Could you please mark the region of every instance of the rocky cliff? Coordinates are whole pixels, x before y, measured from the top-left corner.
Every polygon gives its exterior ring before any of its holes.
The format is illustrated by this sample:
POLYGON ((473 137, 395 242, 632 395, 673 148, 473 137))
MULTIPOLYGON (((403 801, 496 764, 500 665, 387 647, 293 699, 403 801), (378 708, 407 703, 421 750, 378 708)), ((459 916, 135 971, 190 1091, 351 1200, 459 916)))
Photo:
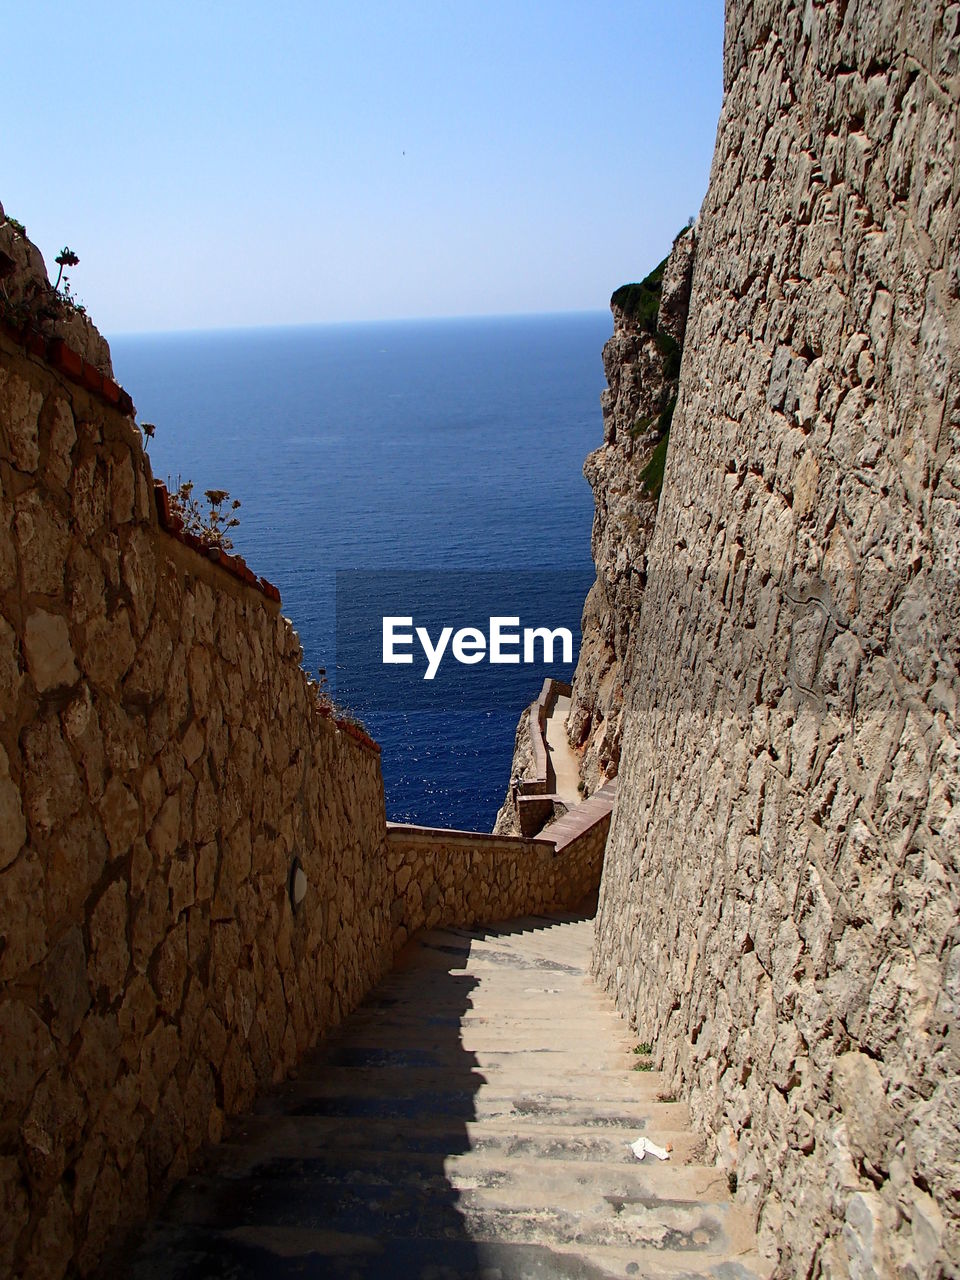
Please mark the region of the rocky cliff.
MULTIPOLYGON (((621 745, 623 693, 631 630, 637 619, 647 574, 646 554, 656 515, 672 416, 675 407, 696 246, 696 230, 691 225, 677 236, 668 256, 640 282, 620 286, 610 300, 614 329, 602 352, 608 386, 602 396, 603 444, 586 458, 583 471, 594 493, 595 507, 591 544, 597 575, 583 607, 582 638, 566 726, 568 739, 580 756, 582 791, 588 796, 617 775, 621 745)), ((533 780, 537 769, 530 746, 529 708, 522 713, 516 735, 508 790, 493 829, 500 834, 521 832, 516 783, 533 780)))
POLYGON ((591 548, 598 575, 584 605, 582 639, 567 728, 571 744, 581 751, 581 776, 588 793, 617 773, 621 746, 623 691, 631 648, 630 637, 647 579, 647 549, 656 514, 672 415, 675 407, 697 234, 691 227, 678 236, 668 257, 640 283, 620 287, 610 299, 615 331, 603 349, 603 363, 608 386, 602 397, 604 443, 585 460, 584 471, 596 498, 591 548))
POLYGON ((800 6, 790 0, 728 0, 724 62, 725 95, 708 195, 701 213, 681 376, 656 522, 622 432, 633 407, 621 388, 637 361, 619 318, 603 449, 587 464, 599 499, 594 544, 598 567, 572 726, 601 772, 615 757, 616 684, 622 685, 620 785, 599 904, 596 970, 683 1095, 757 1213, 763 1237, 785 1276, 954 1276, 960 1273, 960 1033, 958 666, 960 662, 960 173, 957 156, 960 85, 960 7, 940 0, 837 0, 800 6))

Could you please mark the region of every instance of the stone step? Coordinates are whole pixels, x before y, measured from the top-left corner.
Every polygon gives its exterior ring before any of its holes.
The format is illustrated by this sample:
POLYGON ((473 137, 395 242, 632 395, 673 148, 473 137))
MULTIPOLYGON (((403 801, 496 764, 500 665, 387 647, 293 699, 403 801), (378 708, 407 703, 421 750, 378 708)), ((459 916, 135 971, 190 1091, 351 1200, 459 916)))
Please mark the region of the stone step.
POLYGON ((473 1240, 464 1236, 462 1223, 453 1215, 442 1239, 406 1238, 383 1240, 367 1235, 307 1230, 297 1227, 258 1226, 227 1231, 168 1226, 155 1228, 149 1239, 150 1249, 137 1257, 125 1275, 131 1280, 304 1280, 474 1280, 763 1280, 770 1273, 755 1253, 745 1250, 736 1254, 688 1253, 636 1247, 568 1246, 473 1240))
POLYGON ((136 1280, 282 1280, 294 1276, 320 1280, 621 1280, 642 1275, 653 1280, 754 1280, 765 1275, 748 1217, 731 1199, 722 1171, 704 1165, 705 1143, 690 1127, 687 1105, 666 1099, 671 1082, 655 1071, 637 1071, 636 1039, 587 977, 592 927, 582 920, 561 925, 534 920, 528 929, 432 932, 406 950, 399 966, 364 1005, 301 1066, 295 1078, 261 1096, 252 1112, 229 1123, 226 1141, 208 1154, 201 1172, 179 1184, 122 1272, 136 1280), (673 1149, 670 1161, 637 1160, 629 1146, 641 1134, 673 1149))
POLYGON ((422 1186, 442 1168, 444 1180, 458 1191, 489 1187, 521 1204, 532 1184, 552 1202, 561 1203, 571 1187, 597 1201, 606 1196, 676 1202, 698 1201, 723 1205, 730 1201, 726 1177, 718 1168, 650 1159, 638 1162, 623 1143, 623 1158, 587 1160, 547 1155, 545 1143, 535 1154, 525 1154, 519 1144, 486 1144, 452 1155, 412 1151, 407 1148, 371 1150, 364 1146, 315 1142, 300 1129, 254 1152, 249 1143, 225 1142, 215 1151, 204 1176, 235 1177, 254 1174, 258 1177, 284 1172, 284 1176, 349 1181, 360 1176, 367 1180, 415 1180, 422 1186))
POLYGON ((539 987, 512 989, 498 982, 500 991, 495 999, 488 995, 430 1000, 427 1008, 417 1007, 401 995, 393 998, 391 1004, 360 1008, 351 1019, 351 1029, 374 1027, 384 1024, 407 1027, 417 1024, 422 1028, 431 1025, 435 1019, 448 1019, 454 1014, 465 1027, 482 1026, 501 1021, 504 1029, 527 1029, 531 1031, 554 1026, 560 1031, 583 1033, 583 1017, 604 1030, 604 1035, 621 1035, 628 1041, 636 1038, 623 1020, 606 1008, 581 1000, 576 993, 546 993, 539 987))
POLYGON ((452 1085, 466 1100, 481 1096, 486 1102, 520 1096, 557 1105, 599 1105, 644 1108, 650 1103, 666 1101, 664 1080, 655 1072, 629 1074, 622 1071, 591 1071, 576 1079, 556 1065, 539 1062, 531 1064, 523 1057, 499 1056, 497 1061, 469 1071, 445 1069, 442 1060, 431 1068, 356 1067, 313 1068, 271 1091, 270 1097, 282 1105, 287 1098, 296 1104, 305 1097, 348 1096, 362 1097, 396 1095, 431 1097, 450 1091, 452 1085), (537 1083, 534 1090, 530 1089, 532 1079, 537 1083))
POLYGON ((568 1099, 533 1093, 499 1095, 454 1087, 427 1094, 404 1092, 390 1095, 326 1091, 309 1083, 294 1082, 281 1094, 271 1094, 261 1099, 254 1109, 261 1114, 292 1114, 303 1117, 352 1117, 358 1120, 378 1119, 427 1120, 437 1116, 482 1121, 508 1121, 513 1124, 551 1122, 591 1128, 635 1130, 641 1116, 653 1118, 657 1124, 667 1128, 681 1128, 689 1122, 686 1104, 659 1102, 652 1098, 642 1104, 568 1099))
MULTIPOLYGON (((574 1053, 582 1060, 613 1060, 632 1069, 636 1062, 633 1052, 638 1042, 635 1037, 617 1035, 618 1028, 589 1021, 590 1033, 585 1034, 585 1019, 581 1019, 576 1027, 553 1027, 548 1018, 532 1027, 526 1020, 511 1019, 498 1026, 495 1017, 485 1016, 479 1020, 463 1022, 462 1036, 472 1045, 502 1052, 517 1050, 574 1053)), ((350 1046, 359 1050, 409 1052, 413 1050, 463 1052, 463 1040, 448 1033, 447 1026, 455 1027, 459 1020, 451 1018, 450 1023, 431 1018, 418 1029, 409 1022, 389 1021, 363 1023, 351 1033, 350 1046)), ((344 1041, 330 1039, 323 1051, 308 1056, 301 1065, 320 1063, 334 1059, 344 1041)))
MULTIPOLYGON (((639 1089, 646 1085, 665 1092, 669 1089, 669 1077, 652 1070, 635 1070, 636 1057, 611 1055, 582 1061, 574 1056, 551 1051, 517 1050, 478 1046, 467 1052, 461 1050, 450 1052, 437 1047, 424 1055, 421 1066, 407 1068, 350 1066, 335 1059, 327 1067, 322 1061, 302 1064, 293 1080, 316 1078, 328 1071, 350 1070, 355 1072, 383 1070, 385 1081, 398 1086, 407 1075, 412 1079, 414 1072, 446 1071, 446 1079, 474 1081, 479 1077, 501 1077, 508 1072, 525 1074, 528 1080, 543 1078, 545 1088, 551 1087, 554 1080, 570 1080, 572 1074, 588 1089, 592 1079, 620 1079, 639 1089)), ((377 1046, 358 1045, 373 1062, 378 1050, 377 1046)))
POLYGON ((388 1083, 393 1084, 415 1073, 444 1072, 447 1078, 477 1073, 501 1075, 507 1071, 543 1073, 543 1079, 570 1079, 572 1066, 582 1063, 582 1070, 576 1073, 588 1088, 594 1078, 618 1078, 638 1087, 650 1082, 662 1087, 667 1080, 662 1073, 640 1068, 644 1061, 628 1051, 597 1054, 582 1059, 558 1047, 545 1048, 534 1046, 503 1048, 493 1044, 475 1047, 466 1052, 463 1047, 440 1043, 432 1046, 413 1042, 400 1046, 395 1043, 371 1044, 365 1035, 360 1042, 354 1042, 302 1063, 294 1078, 306 1079, 337 1071, 391 1073, 388 1083))
POLYGON ((570 1180, 559 1197, 557 1185, 541 1186, 535 1177, 525 1184, 459 1187, 441 1171, 430 1174, 411 1173, 401 1181, 369 1169, 333 1170, 318 1168, 316 1162, 283 1162, 261 1167, 242 1180, 191 1177, 181 1183, 163 1211, 162 1218, 187 1226, 207 1226, 221 1231, 265 1225, 356 1235, 371 1234, 383 1239, 417 1238, 442 1239, 455 1211, 472 1241, 495 1240, 585 1247, 622 1246, 720 1254, 738 1250, 744 1230, 744 1212, 737 1206, 712 1201, 668 1199, 651 1194, 616 1190, 604 1195, 570 1180))
MULTIPOLYGON (((466 1073, 484 1064, 492 1068, 513 1062, 535 1072, 542 1066, 557 1068, 563 1060, 580 1075, 588 1077, 593 1070, 619 1074, 635 1081, 642 1075, 655 1076, 662 1083, 667 1077, 647 1066, 626 1047, 591 1050, 579 1044, 566 1047, 560 1042, 547 1048, 533 1043, 523 1043, 490 1035, 469 1037, 466 1044, 453 1044, 447 1039, 423 1038, 419 1040, 394 1038, 392 1045, 363 1034, 349 1047, 359 1067, 364 1056, 372 1063, 384 1052, 410 1055, 411 1069, 415 1069, 412 1055, 417 1054, 422 1069, 426 1069, 432 1064, 448 1066, 452 1072, 466 1073)), ((334 1052, 327 1056, 302 1062, 298 1074, 320 1071, 328 1062, 331 1068, 347 1064, 348 1055, 334 1052)))
POLYGON ((238 1168, 270 1157, 301 1158, 343 1151, 345 1160, 356 1160, 358 1151, 391 1158, 401 1155, 459 1158, 469 1155, 501 1161, 508 1159, 550 1160, 670 1169, 673 1173, 684 1167, 702 1168, 695 1163, 703 1158, 704 1140, 687 1128, 672 1128, 643 1116, 629 1132, 606 1129, 594 1129, 544 1122, 518 1127, 517 1123, 433 1118, 415 1123, 370 1119, 359 1126, 350 1117, 310 1117, 264 1114, 249 1114, 231 1123, 230 1137, 210 1154, 218 1169, 221 1158, 238 1168), (628 1144, 641 1135, 673 1148, 671 1160, 653 1164, 651 1156, 638 1163, 628 1144))
MULTIPOLYGON (((359 1079, 380 1078, 388 1088, 405 1081, 441 1075, 447 1080, 459 1078, 500 1080, 513 1075, 522 1076, 529 1082, 532 1071, 545 1092, 558 1083, 570 1084, 569 1056, 554 1050, 523 1050, 477 1049, 466 1055, 461 1051, 405 1051, 363 1046, 348 1053, 332 1055, 325 1060, 302 1064, 294 1079, 333 1078, 334 1073, 349 1073, 359 1079)), ((621 1082, 625 1089, 635 1089, 639 1097, 654 1088, 661 1090, 666 1087, 668 1078, 661 1072, 637 1068, 640 1059, 632 1055, 618 1056, 611 1054, 605 1060, 612 1064, 604 1067, 594 1061, 576 1078, 579 1085, 590 1092, 596 1081, 621 1082)))
MULTIPOLYGON (((547 1051, 579 1051, 582 1056, 594 1053, 630 1053, 638 1042, 636 1038, 621 1030, 621 1024, 609 1024, 597 1021, 586 1010, 575 1025, 567 1024, 556 1025, 548 1018, 531 1022, 511 1006, 500 1019, 495 1011, 487 1011, 458 1023, 458 1034, 454 1036, 432 1017, 423 1019, 418 1027, 410 1020, 388 1019, 361 1021, 351 1028, 350 1045, 405 1049, 413 1044, 428 1049, 463 1046, 464 1042, 499 1042, 503 1048, 527 1048, 547 1051)), ((346 1043, 342 1036, 325 1042, 325 1054, 317 1055, 318 1060, 346 1043)))
MULTIPOLYGON (((443 1010, 421 1016, 418 1022, 404 1010, 393 1017, 382 1013, 372 1017, 361 1017, 351 1024, 349 1039, 351 1043, 381 1045, 388 1048, 403 1047, 412 1039, 449 1045, 461 1043, 462 1036, 474 1037, 484 1032, 502 1039, 507 1047, 514 1043, 549 1048, 559 1045, 595 1052, 632 1051, 641 1038, 626 1029, 620 1020, 608 1022, 597 1017, 590 1010, 579 1010, 579 1016, 569 1021, 526 1013, 512 1002, 499 1010, 490 1008, 462 1011, 459 1015, 443 1010), (586 1028, 595 1033, 591 1040, 586 1028), (395 1043, 402 1038, 404 1044, 395 1043)), ((343 1036, 333 1035, 321 1043, 320 1049, 308 1057, 318 1059, 346 1042, 343 1036)))
POLYGON ((531 978, 535 981, 559 979, 573 983, 591 982, 589 970, 574 957, 559 954, 525 954, 518 948, 515 952, 504 949, 473 947, 468 951, 452 948, 436 948, 428 954, 422 970, 425 981, 430 981, 433 974, 443 972, 463 975, 481 967, 488 971, 492 968, 502 969, 520 978, 531 978))

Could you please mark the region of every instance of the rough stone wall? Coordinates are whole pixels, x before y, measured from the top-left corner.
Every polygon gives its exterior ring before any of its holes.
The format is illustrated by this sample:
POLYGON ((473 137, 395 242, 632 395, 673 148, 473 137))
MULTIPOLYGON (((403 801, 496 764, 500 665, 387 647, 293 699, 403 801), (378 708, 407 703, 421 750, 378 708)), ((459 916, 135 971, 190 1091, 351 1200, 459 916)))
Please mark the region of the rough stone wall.
POLYGON ((680 391, 634 648, 618 799, 601 892, 596 967, 738 1175, 740 1192, 756 1203, 763 1240, 780 1254, 780 1276, 932 1276, 960 1274, 960 1030, 958 727, 960 640, 960 258, 958 136, 960 7, 939 0, 805 3, 733 0, 727 6, 724 105, 700 232, 680 391))
POLYGON ((623 688, 629 678, 630 632, 638 616, 647 574, 647 547, 656 516, 657 499, 644 484, 643 474, 663 436, 660 417, 677 393, 677 372, 664 348, 662 334, 682 349, 684 338, 697 234, 692 228, 679 235, 664 266, 655 330, 627 311, 613 300, 614 333, 603 348, 603 362, 608 385, 602 397, 604 444, 587 457, 583 470, 596 498, 591 548, 598 575, 584 605, 581 644, 567 729, 571 743, 582 751, 581 776, 589 793, 617 774, 621 747, 623 688))
POLYGON ((515 737, 510 779, 504 802, 497 814, 493 830, 496 835, 535 836, 551 819, 566 812, 569 805, 556 793, 557 781, 546 737, 548 719, 554 712, 557 696, 570 697, 572 687, 565 682, 546 677, 537 698, 521 715, 515 737))
POLYGON ((357 1003, 393 957, 380 758, 319 715, 293 628, 268 601, 157 528, 148 464, 133 423, 0 337, 0 1173, 0 1273, 49 1277, 93 1269, 113 1231, 139 1216, 169 1180, 186 1172, 191 1151, 220 1135, 225 1116, 250 1104, 256 1086, 281 1077, 311 1043, 357 1003), (294 857, 303 865, 308 890, 295 914, 287 889, 294 857))
MULTIPOLYGON (((538 838, 528 839, 390 824, 388 828, 388 860, 396 891, 391 913, 394 926, 394 946, 398 948, 420 928, 453 925, 468 927, 534 914, 576 909, 598 890, 613 800, 603 803, 597 799, 571 830, 555 838, 549 825, 538 838)), ((572 823, 575 810, 567 818, 572 823)))

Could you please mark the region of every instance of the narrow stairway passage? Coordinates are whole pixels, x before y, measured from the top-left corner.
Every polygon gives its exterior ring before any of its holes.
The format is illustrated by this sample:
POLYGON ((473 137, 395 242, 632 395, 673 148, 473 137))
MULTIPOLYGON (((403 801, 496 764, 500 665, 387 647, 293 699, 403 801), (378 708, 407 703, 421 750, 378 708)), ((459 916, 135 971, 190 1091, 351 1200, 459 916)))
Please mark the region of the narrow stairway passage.
POLYGON ((765 1274, 745 1210, 732 1203, 723 1172, 701 1163, 703 1142, 690 1129, 686 1106, 662 1097, 665 1084, 658 1072, 636 1070, 635 1042, 609 1000, 588 978, 593 920, 534 918, 487 930, 438 929, 415 939, 389 977, 288 1082, 264 1096, 253 1113, 234 1121, 229 1138, 209 1153, 203 1170, 180 1184, 119 1269, 136 1280, 180 1280, 308 1277, 356 1280, 378 1277, 424 1280, 600 1280, 604 1277, 673 1277, 748 1280, 765 1274), (674 1147, 670 1161, 637 1160, 627 1145, 641 1135, 674 1147))

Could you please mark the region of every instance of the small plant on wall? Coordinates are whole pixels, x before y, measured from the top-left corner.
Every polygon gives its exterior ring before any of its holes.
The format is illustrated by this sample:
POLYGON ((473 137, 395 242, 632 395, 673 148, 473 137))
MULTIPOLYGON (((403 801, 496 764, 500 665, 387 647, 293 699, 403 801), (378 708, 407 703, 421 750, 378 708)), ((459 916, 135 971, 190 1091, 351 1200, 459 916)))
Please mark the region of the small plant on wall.
POLYGON ((59 269, 56 281, 52 287, 52 293, 55 297, 56 303, 67 312, 74 311, 84 315, 86 308, 73 294, 69 277, 64 274, 65 267, 73 267, 79 263, 79 258, 77 254, 65 245, 55 259, 59 269))
POLYGON ((179 475, 175 486, 168 477, 169 502, 172 510, 181 520, 185 531, 201 539, 211 547, 227 552, 233 550, 233 543, 228 532, 239 526, 240 521, 236 513, 242 504, 239 499, 230 500, 229 492, 221 489, 210 489, 203 492, 208 506, 203 508, 194 494, 194 481, 183 481, 179 475))
MULTIPOLYGON (((29 275, 16 289, 12 298, 1 278, 7 275, 12 276, 16 269, 16 261, 5 253, 0 254, 5 271, 0 268, 0 319, 18 329, 30 329, 45 333, 58 321, 74 314, 85 315, 86 308, 73 293, 65 268, 71 268, 79 263, 79 256, 66 244, 55 258, 58 268, 58 275, 54 283, 29 275)), ((14 234, 14 238, 26 238, 26 230, 23 224, 5 212, 0 205, 0 225, 8 226, 14 234)))
POLYGON ((215 545, 227 550, 232 549, 233 544, 228 535, 228 531, 239 526, 239 518, 234 514, 242 505, 239 499, 231 500, 228 490, 210 489, 203 492, 208 504, 206 521, 207 531, 206 535, 215 545))
MULTIPOLYGON (((65 246, 57 256, 55 260, 59 268, 57 279, 53 286, 55 291, 59 290, 65 266, 73 267, 79 263, 79 256, 67 246, 65 246)), ((69 288, 69 280, 64 280, 65 285, 69 288)))

